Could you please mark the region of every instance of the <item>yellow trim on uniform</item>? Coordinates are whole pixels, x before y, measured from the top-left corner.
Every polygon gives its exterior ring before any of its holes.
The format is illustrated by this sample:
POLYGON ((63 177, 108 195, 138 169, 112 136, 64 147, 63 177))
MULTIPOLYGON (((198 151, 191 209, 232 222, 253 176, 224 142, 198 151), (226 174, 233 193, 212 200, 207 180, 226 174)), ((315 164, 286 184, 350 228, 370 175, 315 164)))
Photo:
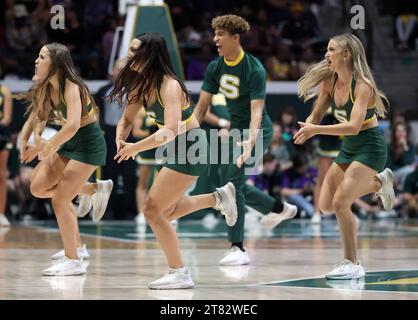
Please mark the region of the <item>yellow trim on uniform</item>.
MULTIPOLYGON (((89 110, 87 114, 83 115, 82 114, 82 119, 87 117, 91 115, 94 111, 95 113, 95 108, 93 105, 90 110, 89 110)), ((61 92, 60 93, 61 97, 63 104, 64 102, 65 107, 67 107, 67 105, 63 96, 61 92)), ((89 98, 87 105, 87 106, 91 104, 91 99, 89 98)))
POLYGON ((372 121, 375 117, 377 115, 373 115, 372 117, 363 121, 362 125, 368 124, 368 123, 372 122, 372 121))
POLYGON ((98 166, 96 169, 95 174, 96 172, 96 179, 102 179, 102 167, 98 166))
POLYGON ((190 116, 190 117, 183 121, 183 124, 187 124, 188 123, 193 119, 194 115, 194 114, 193 112, 190 116))
POLYGON ((336 158, 338 156, 339 152, 339 150, 330 151, 324 150, 320 148, 319 147, 317 152, 319 156, 323 157, 336 158))
MULTIPOLYGON (((353 98, 352 89, 350 85, 350 98, 354 106, 355 101, 354 96, 353 98)), ((372 103, 370 103, 367 107, 367 109, 370 109, 375 108, 374 104, 372 103)))
POLYGON ((228 60, 224 57, 224 61, 227 66, 235 66, 239 64, 242 60, 243 59, 245 54, 243 50, 241 50, 240 54, 238 56, 235 60, 232 61, 228 60))
MULTIPOLYGON (((162 104, 162 99, 160 97, 158 89, 157 88, 156 93, 157 99, 160 104, 164 109, 165 107, 163 103, 162 104)), ((181 110, 184 110, 190 107, 190 104, 189 104, 186 106, 181 108, 181 110)))

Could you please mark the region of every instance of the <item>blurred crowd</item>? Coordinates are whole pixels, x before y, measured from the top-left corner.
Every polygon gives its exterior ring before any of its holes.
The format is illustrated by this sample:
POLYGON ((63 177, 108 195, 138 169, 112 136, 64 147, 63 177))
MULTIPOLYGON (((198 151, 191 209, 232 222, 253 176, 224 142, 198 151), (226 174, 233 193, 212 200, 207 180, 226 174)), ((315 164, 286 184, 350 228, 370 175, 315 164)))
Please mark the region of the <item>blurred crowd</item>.
MULTIPOLYGON (((251 23, 251 31, 242 39, 245 48, 261 59, 266 67, 269 80, 296 80, 303 74, 309 64, 315 61, 323 54, 319 49, 326 39, 322 37, 318 21, 318 8, 325 0, 242 0, 228 1, 168 0, 168 4, 177 36, 187 80, 202 80, 207 63, 218 55, 212 41, 213 34, 210 24, 212 18, 219 14, 232 13, 242 16, 251 23)), ((123 25, 126 17, 119 14, 119 0, 6 0, 0 2, 0 10, 3 14, 0 18, 0 78, 31 79, 33 72, 33 62, 36 58, 39 49, 44 44, 50 42, 60 42, 70 48, 74 62, 83 79, 106 79, 115 28, 123 25), (56 13, 51 13, 50 8, 57 3, 65 8, 65 29, 51 29, 50 20, 56 13)))

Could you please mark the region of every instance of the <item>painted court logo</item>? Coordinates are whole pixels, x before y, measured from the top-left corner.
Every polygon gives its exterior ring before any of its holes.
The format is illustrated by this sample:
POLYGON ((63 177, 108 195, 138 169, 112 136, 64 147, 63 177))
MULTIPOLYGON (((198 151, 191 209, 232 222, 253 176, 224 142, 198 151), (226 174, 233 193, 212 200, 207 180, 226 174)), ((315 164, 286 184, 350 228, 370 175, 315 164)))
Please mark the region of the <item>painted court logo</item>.
POLYGON ((281 281, 267 284, 273 286, 315 288, 349 290, 360 290, 409 292, 418 292, 418 270, 389 270, 387 271, 367 272, 365 277, 360 279, 346 280, 329 280, 324 277, 318 278, 309 278, 287 281, 281 281))

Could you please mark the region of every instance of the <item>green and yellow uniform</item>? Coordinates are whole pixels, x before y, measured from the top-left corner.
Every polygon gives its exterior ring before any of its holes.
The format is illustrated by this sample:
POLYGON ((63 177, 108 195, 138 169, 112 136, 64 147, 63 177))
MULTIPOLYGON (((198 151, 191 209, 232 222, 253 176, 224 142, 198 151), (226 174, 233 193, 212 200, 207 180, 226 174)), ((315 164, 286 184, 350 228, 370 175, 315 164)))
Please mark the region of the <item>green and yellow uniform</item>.
MULTIPOLYGON (((209 146, 207 141, 206 132, 200 128, 194 128, 182 134, 178 135, 175 139, 164 145, 163 159, 161 159, 163 166, 178 172, 193 176, 199 176, 207 173, 209 161, 209 146)), ((146 108, 145 111, 148 116, 155 120, 156 124, 161 128, 164 124, 164 105, 159 93, 160 89, 160 85, 158 85, 156 94, 157 98, 154 103, 146 108)), ((190 105, 189 105, 182 108, 182 124, 184 125, 193 119, 193 114, 194 108, 190 105)), ((158 147, 156 156, 158 162, 158 152, 159 148, 158 147)))
MULTIPOLYGON (((8 127, 3 125, 0 125, 0 152, 6 149, 10 149, 12 147, 10 137, 11 139, 10 131, 8 127)), ((0 84, 0 120, 2 120, 4 116, 4 95, 2 90, 2 86, 0 84)))
MULTIPOLYGON (((152 149, 141 152, 137 155, 136 160, 138 164, 149 165, 153 165, 157 164, 155 157, 155 156, 156 148, 152 149)), ((145 116, 142 123, 141 130, 147 131, 151 135, 155 133, 158 129, 158 127, 156 121, 148 115, 145 115, 145 116)))
MULTIPOLYGON (((319 140, 318 147, 318 156, 326 158, 333 158, 335 159, 338 155, 340 151, 343 136, 320 135, 319 135, 318 136, 319 140)), ((320 125, 332 125, 338 123, 332 112, 331 106, 322 120, 320 125)))
MULTIPOLYGON (((355 161, 357 161, 379 172, 384 169, 387 158, 387 148, 382 130, 378 126, 358 132, 358 135, 344 136, 342 143, 340 152, 335 161, 338 164, 349 164, 355 161)), ((353 76, 351 83, 350 91, 348 100, 343 106, 337 107, 333 98, 332 99, 331 106, 334 117, 340 122, 346 122, 350 120, 352 109, 354 105, 354 92, 356 84, 355 78, 353 76)), ((375 116, 375 106, 368 106, 367 112, 363 124, 365 124, 373 120, 375 116)), ((332 92, 332 98, 333 96, 334 88, 332 92)))
MULTIPOLYGON (((222 92, 225 96, 231 120, 230 130, 235 129, 240 130, 242 139, 244 139, 243 134, 244 129, 249 129, 251 118, 251 100, 265 99, 266 95, 266 72, 261 62, 255 57, 248 53, 242 51, 236 60, 232 61, 228 61, 224 57, 220 57, 212 61, 206 69, 202 90, 212 94, 222 92)), ((245 203, 264 214, 270 213, 275 203, 275 199, 253 186, 246 184, 245 167, 238 168, 236 164, 236 159, 232 158, 234 154, 238 155, 242 154, 242 148, 237 146, 230 138, 229 143, 225 146, 229 149, 221 151, 229 153, 230 164, 220 164, 220 184, 223 185, 230 181, 234 183, 236 190, 236 194, 238 213, 237 223, 232 227, 228 227, 228 238, 230 242, 234 243, 243 242, 244 236, 245 203), (238 153, 235 148, 240 148, 238 153)), ((265 109, 264 108, 260 129, 262 129, 262 136, 257 137, 260 138, 259 143, 263 143, 263 150, 267 149, 271 141, 273 133, 272 123, 265 109)))
MULTIPOLYGON (((75 135, 61 146, 58 151, 58 154, 70 159, 97 166, 103 166, 106 162, 106 158, 107 148, 103 133, 101 129, 98 121, 97 121, 79 128, 75 135)), ((61 100, 58 107, 53 106, 51 117, 52 124, 61 125, 66 122, 67 114, 67 107, 64 99, 61 94, 61 100)), ((82 107, 82 119, 87 117, 92 113, 97 111, 91 100, 87 105, 82 107)))

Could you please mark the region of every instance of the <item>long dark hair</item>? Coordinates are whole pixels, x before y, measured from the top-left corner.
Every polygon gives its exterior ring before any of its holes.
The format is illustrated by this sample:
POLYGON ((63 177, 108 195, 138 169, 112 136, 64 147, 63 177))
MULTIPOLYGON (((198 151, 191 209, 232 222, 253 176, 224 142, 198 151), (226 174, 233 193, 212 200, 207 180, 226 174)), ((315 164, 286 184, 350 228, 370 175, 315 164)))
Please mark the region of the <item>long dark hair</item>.
POLYGON ((151 93, 157 89, 157 84, 162 84, 164 76, 168 76, 178 81, 185 95, 188 104, 190 100, 186 87, 174 72, 171 64, 165 39, 159 33, 147 32, 136 37, 140 42, 140 46, 133 56, 127 62, 119 74, 115 81, 114 88, 108 97, 112 101, 116 100, 121 106, 125 97, 128 104, 139 102, 146 108, 151 101, 152 95, 151 93), (139 71, 134 70, 131 68, 138 68, 139 71))
POLYGON ((51 68, 46 78, 33 86, 27 93, 19 96, 21 98, 28 100, 30 103, 27 113, 35 113, 39 119, 44 121, 53 116, 51 99, 51 87, 50 80, 56 73, 58 76, 60 96, 64 97, 66 79, 76 84, 79 87, 82 106, 82 114, 86 114, 88 110, 84 110, 87 106, 89 102, 94 103, 89 90, 81 78, 77 73, 73 63, 69 49, 65 46, 59 43, 51 43, 45 45, 49 52, 51 60, 51 68))

